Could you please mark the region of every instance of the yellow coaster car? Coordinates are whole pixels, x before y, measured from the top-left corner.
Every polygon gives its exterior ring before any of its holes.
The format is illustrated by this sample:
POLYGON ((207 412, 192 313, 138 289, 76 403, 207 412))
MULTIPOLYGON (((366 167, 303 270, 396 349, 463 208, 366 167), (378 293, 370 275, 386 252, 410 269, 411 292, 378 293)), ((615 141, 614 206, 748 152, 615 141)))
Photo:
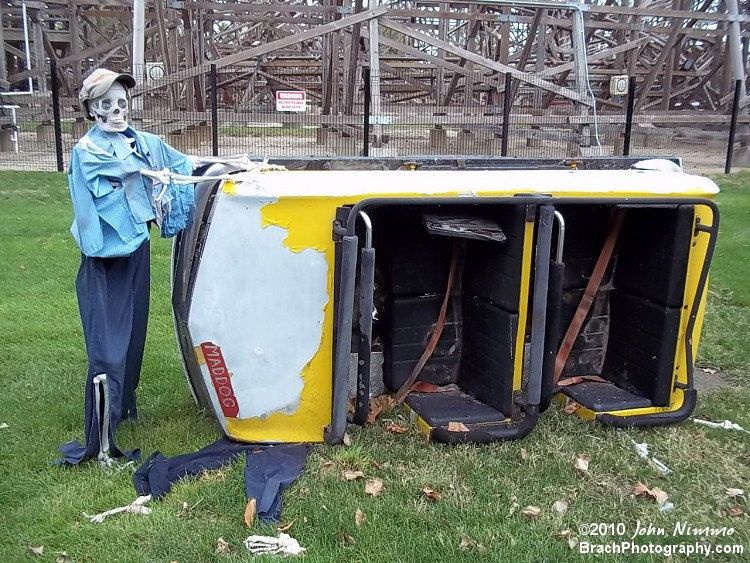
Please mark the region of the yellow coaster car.
POLYGON ((348 397, 354 395, 353 423, 364 423, 372 390, 382 385, 409 409, 420 427, 433 439, 444 442, 483 442, 521 438, 532 430, 555 393, 567 399, 567 410, 612 426, 660 425, 682 421, 694 410, 693 366, 703 317, 709 266, 718 233, 717 186, 709 179, 683 173, 677 160, 599 159, 567 161, 503 159, 310 159, 270 161, 287 166, 288 171, 242 172, 215 164, 203 172, 207 177, 232 173, 224 180, 207 180, 196 186, 197 209, 192 223, 175 241, 173 256, 173 307, 176 329, 190 387, 197 403, 214 413, 228 437, 247 442, 341 442, 346 425, 348 397))

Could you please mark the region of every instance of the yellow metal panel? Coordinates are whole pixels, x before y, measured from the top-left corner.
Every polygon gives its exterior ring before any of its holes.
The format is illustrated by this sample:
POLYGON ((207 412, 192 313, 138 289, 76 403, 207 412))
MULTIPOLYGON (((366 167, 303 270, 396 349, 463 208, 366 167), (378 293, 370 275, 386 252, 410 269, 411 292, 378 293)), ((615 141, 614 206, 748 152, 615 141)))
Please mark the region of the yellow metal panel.
POLYGON ((524 242, 521 271, 521 285, 519 295, 519 314, 514 363, 513 386, 513 390, 520 390, 522 385, 524 351, 526 327, 528 312, 532 259, 533 244, 534 240, 534 222, 526 221, 524 229, 524 242))

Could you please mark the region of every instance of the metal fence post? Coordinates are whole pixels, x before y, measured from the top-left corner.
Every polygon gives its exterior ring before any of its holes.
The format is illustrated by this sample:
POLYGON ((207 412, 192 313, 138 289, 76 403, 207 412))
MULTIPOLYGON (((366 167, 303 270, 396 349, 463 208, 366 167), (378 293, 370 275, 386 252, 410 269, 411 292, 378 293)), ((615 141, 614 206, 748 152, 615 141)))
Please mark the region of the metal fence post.
POLYGON ((731 121, 729 135, 725 165, 725 174, 729 174, 731 171, 735 138, 737 121, 739 110, 739 104, 742 85, 742 80, 737 79, 735 83, 735 89, 733 101, 731 121))
POLYGON ((370 78, 370 67, 363 67, 364 96, 363 125, 363 156, 369 156, 370 116, 371 87, 370 78))
POLYGON ((59 82, 57 72, 56 59, 50 59, 51 88, 52 94, 52 104, 55 142, 57 172, 64 172, 61 119, 59 91, 59 82))
POLYGON ((509 73, 505 73, 505 84, 503 108, 502 137, 501 142, 501 156, 506 157, 508 153, 508 142, 512 96, 512 75, 509 73))
POLYGON ((211 64, 210 69, 210 81, 211 95, 210 99, 211 105, 212 133, 212 156, 218 156, 219 146, 219 135, 218 112, 218 101, 217 89, 218 85, 217 68, 216 64, 211 64))
POLYGON ((623 145, 623 156, 628 156, 630 152, 633 119, 636 89, 636 81, 635 76, 629 77, 626 120, 625 129, 625 133, 623 145))

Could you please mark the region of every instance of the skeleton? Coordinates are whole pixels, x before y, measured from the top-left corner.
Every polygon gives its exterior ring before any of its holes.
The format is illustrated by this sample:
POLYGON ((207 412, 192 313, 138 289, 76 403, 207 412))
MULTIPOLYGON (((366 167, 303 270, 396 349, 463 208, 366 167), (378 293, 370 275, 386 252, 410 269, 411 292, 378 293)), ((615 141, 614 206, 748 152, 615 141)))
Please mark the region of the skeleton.
POLYGON ((97 458, 103 468, 111 468, 115 463, 114 459, 110 455, 109 432, 110 408, 108 394, 108 384, 106 374, 100 374, 95 376, 93 380, 95 403, 95 414, 97 423, 99 430, 99 450, 97 458))
POLYGON ((114 82, 110 88, 101 96, 90 101, 89 104, 89 112, 94 118, 99 128, 106 132, 124 132, 128 125, 127 120, 129 105, 127 90, 120 82, 114 82))

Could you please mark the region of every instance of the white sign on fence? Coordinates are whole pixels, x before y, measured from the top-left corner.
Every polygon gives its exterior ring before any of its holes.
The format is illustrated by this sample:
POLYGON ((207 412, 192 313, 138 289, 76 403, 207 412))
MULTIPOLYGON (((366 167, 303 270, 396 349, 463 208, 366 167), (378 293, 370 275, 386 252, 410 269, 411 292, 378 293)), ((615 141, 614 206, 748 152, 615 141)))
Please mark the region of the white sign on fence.
POLYGON ((306 91, 276 91, 276 110, 279 111, 306 112, 306 91))

